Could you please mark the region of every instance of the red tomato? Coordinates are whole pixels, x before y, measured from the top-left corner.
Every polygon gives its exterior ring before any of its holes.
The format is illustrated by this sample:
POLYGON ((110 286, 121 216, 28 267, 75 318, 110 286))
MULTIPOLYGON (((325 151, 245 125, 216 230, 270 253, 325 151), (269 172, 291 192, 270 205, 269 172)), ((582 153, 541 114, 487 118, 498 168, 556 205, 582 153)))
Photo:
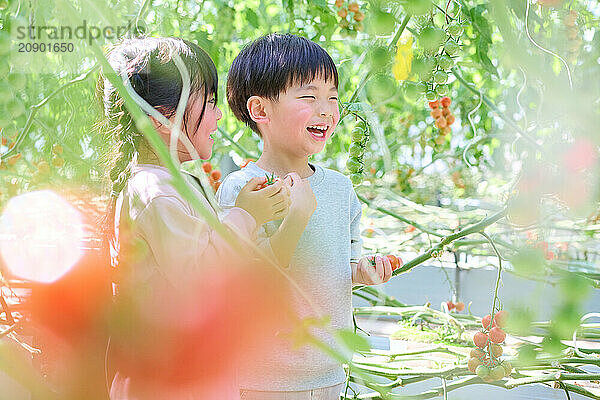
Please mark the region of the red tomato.
POLYGON ((494 343, 503 343, 506 337, 506 333, 499 327, 495 327, 490 330, 489 335, 490 340, 494 343))
POLYGON ((473 338, 473 341, 476 346, 480 348, 484 348, 487 345, 488 341, 488 335, 482 332, 476 332, 473 338))
POLYGON ((218 170, 213 170, 211 173, 211 177, 216 181, 218 181, 221 177, 221 172, 218 170))
POLYGON ((448 97, 444 97, 440 100, 442 107, 446 108, 450 106, 451 102, 451 99, 448 97))
POLYGON ((506 322, 508 318, 508 312, 504 310, 500 310, 502 311, 497 312, 494 317, 494 325, 503 328, 506 326, 506 322))
POLYGON ((456 311, 459 312, 463 311, 465 307, 465 306, 464 302, 459 302, 455 304, 456 311))
POLYGON ((446 302, 446 304, 448 308, 448 310, 453 310, 455 308, 455 304, 451 301, 447 301, 449 302, 446 302))
POLYGON ((394 271, 400 267, 400 263, 398 258, 394 255, 387 255, 386 257, 390 260, 392 271, 394 271))
POLYGON ((212 166, 210 162, 204 162, 202 165, 203 170, 207 173, 210 173, 212 169, 212 166))
POLYGON ((490 329, 492 325, 491 324, 491 315, 488 314, 482 318, 482 325, 484 329, 490 329))
POLYGON ((439 107, 440 103, 439 105, 439 100, 434 100, 436 101, 431 101, 429 102, 429 106, 431 109, 435 109, 439 107))

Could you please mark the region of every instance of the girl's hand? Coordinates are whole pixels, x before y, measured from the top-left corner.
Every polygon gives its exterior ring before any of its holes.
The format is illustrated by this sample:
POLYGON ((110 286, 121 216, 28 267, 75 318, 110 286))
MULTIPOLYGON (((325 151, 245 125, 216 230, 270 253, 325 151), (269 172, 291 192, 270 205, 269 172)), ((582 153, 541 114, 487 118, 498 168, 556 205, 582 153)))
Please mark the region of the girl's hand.
POLYGON ((284 177, 284 182, 290 186, 290 197, 291 199, 290 214, 301 215, 307 220, 310 219, 316 208, 317 204, 316 198, 308 181, 301 178, 297 173, 293 172, 284 177))
POLYGON ((392 275, 392 268, 390 260, 386 257, 377 255, 374 256, 375 266, 373 266, 371 260, 374 257, 364 257, 360 259, 358 263, 352 263, 352 280, 353 284, 375 285, 388 282, 392 275))
POLYGON ((244 209, 254 217, 258 226, 270 221, 284 218, 287 214, 291 203, 289 186, 278 180, 273 184, 261 189, 258 188, 265 182, 265 178, 259 177, 255 177, 250 180, 241 190, 236 200, 235 206, 244 209))

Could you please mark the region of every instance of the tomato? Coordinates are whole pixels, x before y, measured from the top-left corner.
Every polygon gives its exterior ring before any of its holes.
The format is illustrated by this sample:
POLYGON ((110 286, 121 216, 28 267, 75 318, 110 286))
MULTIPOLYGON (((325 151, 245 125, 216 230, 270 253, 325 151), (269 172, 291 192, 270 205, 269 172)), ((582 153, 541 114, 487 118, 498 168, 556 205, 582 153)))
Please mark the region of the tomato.
POLYGON ((338 16, 343 19, 347 17, 349 11, 344 8, 343 8, 338 11, 338 16))
POLYGON ((335 6, 338 7, 342 7, 344 3, 344 0, 336 0, 335 2, 335 6))
POLYGON ((505 370, 501 365, 497 365, 490 370, 489 379, 492 381, 496 381, 502 379, 505 375, 505 370))
POLYGON ((360 144, 356 142, 352 142, 349 148, 349 153, 351 157, 355 158, 360 157, 360 156, 364 151, 364 150, 360 144))
POLYGON ((435 86, 435 91, 437 95, 442 96, 446 95, 448 93, 449 89, 448 85, 444 84, 439 84, 435 86))
POLYGON ((459 312, 463 311, 465 307, 465 306, 464 302, 459 302, 455 304, 456 311, 459 312))
POLYGON ((489 377, 490 372, 489 368, 484 365, 480 365, 476 367, 476 371, 475 372, 481 379, 485 379, 489 377))
POLYGON ((386 257, 390 260, 392 271, 394 271, 400 267, 401 265, 399 259, 399 258, 394 255, 387 255, 386 257))
POLYGON ((441 99, 440 102, 442 106, 442 107, 447 108, 451 105, 451 101, 452 102, 450 98, 446 96, 441 99))
POLYGON ((435 100, 433 101, 429 101, 429 107, 432 109, 437 109, 440 105, 440 104, 439 100, 435 100))
POLYGON ((355 158, 349 158, 346 165, 348 169, 351 173, 357 173, 361 171, 362 170, 362 166, 360 162, 355 158))
POLYGON ((430 90, 426 92, 426 98, 431 102, 432 102, 437 99, 438 96, 437 93, 432 90, 430 90))
POLYGON ((354 17, 353 17, 355 21, 359 22, 363 20, 364 18, 364 14, 362 12, 358 11, 356 11, 354 17))
POLYGON ((485 357, 486 353, 482 350, 479 348, 472 348, 470 352, 470 357, 473 358, 483 359, 485 357))
POLYGON ((452 36, 458 36, 462 35, 463 31, 463 29, 462 25, 458 24, 452 24, 448 26, 448 33, 452 36))
POLYGON ((494 317, 494 325, 503 328, 507 325, 506 324, 508 316, 508 312, 504 310, 500 310, 502 311, 497 312, 494 317))
POLYGON ((448 79, 448 75, 446 72, 439 70, 434 73, 434 81, 439 84, 445 84, 448 79))
POLYGON ((446 121, 448 126, 452 125, 455 121, 455 119, 454 115, 451 114, 446 117, 446 121))
POLYGON ((358 12, 359 10, 359 5, 357 3, 353 2, 348 5, 348 10, 352 12, 358 12))
POLYGON ((491 315, 488 314, 482 318, 482 325, 484 329, 490 329, 491 327, 491 315))
POLYGON ((470 372, 475 373, 478 366, 483 364, 482 363, 478 358, 470 358, 468 361, 468 368, 470 372))
POLYGON ((451 40, 449 40, 444 46, 444 48, 447 54, 451 56, 456 54, 459 51, 460 47, 455 41, 451 40))
POLYGON ((476 346, 480 348, 484 348, 487 345, 488 341, 488 335, 483 332, 479 331, 480 332, 476 332, 473 338, 473 341, 476 346))
POLYGON ((503 350, 501 346, 497 344, 491 344, 490 349, 490 353, 493 357, 498 358, 503 354, 503 350))
POLYGON ((438 57, 437 62, 441 69, 447 70, 451 68, 454 64, 454 62, 451 57, 450 57, 446 55, 442 55, 438 57))
POLYGON ((444 117, 448 117, 447 116, 452 114, 451 110, 449 108, 445 107, 443 108, 442 109, 442 114, 444 117))
POLYGON ((506 337, 506 334, 501 328, 497 327, 493 327, 489 332, 489 336, 490 340, 494 343, 503 343, 506 337))
POLYGON ((212 166, 210 162, 205 162, 202 164, 202 168, 206 173, 210 173, 212 169, 212 166))
POLYGON ((447 122, 445 118, 444 117, 440 117, 435 120, 435 125, 436 127, 441 129, 446 127, 447 126, 447 122))
POLYGON ((442 117, 442 110, 438 108, 434 108, 430 113, 431 116, 435 119, 442 117))
POLYGON ((211 173, 211 178, 215 180, 216 181, 218 181, 221 177, 222 176, 220 171, 218 170, 213 170, 211 173))
POLYGON ((363 175, 359 173, 353 173, 355 174, 351 174, 349 178, 354 185, 359 185, 361 182, 362 184, 363 176, 363 175))
POLYGON ((410 233, 414 231, 415 231, 416 228, 412 225, 410 225, 406 228, 405 228, 404 232, 406 233, 410 233))
POLYGON ((453 310, 455 308, 455 304, 451 301, 447 301, 446 304, 449 311, 453 310))

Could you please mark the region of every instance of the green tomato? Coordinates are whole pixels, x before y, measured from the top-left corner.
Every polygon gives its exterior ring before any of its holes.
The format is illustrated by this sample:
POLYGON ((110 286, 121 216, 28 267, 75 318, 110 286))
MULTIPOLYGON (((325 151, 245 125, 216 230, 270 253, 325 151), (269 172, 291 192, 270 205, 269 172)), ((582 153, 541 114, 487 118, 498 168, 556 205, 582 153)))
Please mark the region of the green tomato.
POLYGON ((355 158, 352 157, 348 159, 346 166, 348 170, 352 173, 357 173, 361 171, 362 169, 362 164, 355 158))
POLYGON ((449 40, 444 46, 444 48, 447 54, 451 55, 449 56, 456 55, 460 49, 460 46, 453 40, 449 40))
POLYGON ((503 366, 502 365, 498 365, 496 366, 490 370, 489 377, 490 380, 495 381, 502 379, 505 375, 505 370, 503 366))
POLYGON ((26 82, 26 78, 24 74, 22 73, 13 73, 8 76, 8 83, 14 88, 18 90, 21 90, 25 88, 26 82))
POLYGON ((437 63, 441 69, 446 70, 453 68, 454 62, 452 58, 446 55, 442 55, 438 57, 437 62, 437 63))
POLYGON ((437 51, 443 43, 446 37, 446 32, 443 30, 432 25, 430 25, 421 30, 418 36, 418 41, 419 45, 423 48, 426 53, 436 53, 437 51))
POLYGON ((5 10, 8 6, 8 1, 6 0, 0 0, 0 11, 5 10))
POLYGON ((490 370, 487 366, 483 365, 479 365, 476 369, 476 373, 481 379, 485 379, 489 376, 490 372, 490 370))
POLYGON ((425 94, 428 90, 429 89, 427 83, 423 82, 421 82, 417 84, 417 89, 420 94, 425 94))
POLYGON ((435 91, 438 95, 443 96, 445 96, 448 92, 449 90, 448 85, 442 84, 440 84, 436 86, 435 91))
POLYGON ((463 31, 463 28, 461 24, 455 23, 450 25, 449 25, 447 29, 449 34, 452 36, 458 36, 462 35, 463 31))
POLYGON ((446 72, 439 70, 434 73, 434 81, 439 84, 441 84, 445 83, 448 79, 448 75, 446 72))
POLYGON ((25 107, 22 102, 18 99, 12 99, 6 104, 6 108, 8 112, 12 117, 12 118, 16 118, 25 113, 25 107))
POLYGON ((349 148, 349 153, 351 157, 356 158, 360 157, 363 153, 364 151, 361 145, 357 142, 352 142, 349 148))
POLYGON ((437 93, 431 90, 426 93, 426 99, 429 101, 433 101, 437 99, 438 97, 437 93))
POLYGON ((422 94, 418 85, 412 82, 406 82, 404 86, 404 93, 405 97, 409 100, 418 100, 422 94))
POLYGON ((363 179, 363 175, 358 173, 352 173, 349 178, 354 185, 358 185, 362 183, 363 179))

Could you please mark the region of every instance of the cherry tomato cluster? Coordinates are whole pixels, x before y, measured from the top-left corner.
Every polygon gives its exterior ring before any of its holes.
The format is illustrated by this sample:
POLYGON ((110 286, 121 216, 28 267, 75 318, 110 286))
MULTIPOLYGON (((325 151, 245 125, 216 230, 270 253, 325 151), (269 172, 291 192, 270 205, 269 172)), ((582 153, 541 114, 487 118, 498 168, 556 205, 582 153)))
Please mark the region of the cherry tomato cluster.
POLYGON ((508 314, 506 311, 498 311, 493 318, 489 314, 482 318, 482 324, 483 330, 476 333, 472 339, 476 347, 471 350, 468 362, 468 370, 476 374, 482 379, 487 382, 497 381, 505 377, 509 376, 512 370, 512 365, 506 360, 499 360, 503 353, 502 347, 500 344, 504 342, 506 334, 502 328, 506 325, 508 314))
POLYGON ((447 300, 446 305, 449 311, 451 311, 456 308, 456 312, 460 312, 464 310, 465 309, 465 305, 464 302, 460 302, 454 303, 452 301, 448 301, 447 300))
POLYGON ((413 71, 421 82, 415 85, 416 92, 421 96, 424 94, 429 101, 435 100, 440 96, 444 96, 448 94, 449 90, 447 83, 449 77, 449 73, 455 63, 454 59, 458 54, 460 50, 459 40, 464 30, 461 22, 452 22, 445 25, 443 29, 430 24, 421 28, 417 36, 419 47, 423 50, 423 54, 418 56, 413 60, 412 67, 413 71))
POLYGON ((213 168, 212 164, 209 162, 205 162, 201 165, 204 171, 207 175, 212 188, 216 192, 221 184, 220 180, 222 176, 221 172, 218 170, 213 168))
POLYGON ((355 37, 358 32, 363 30, 363 26, 362 22, 365 17, 364 13, 360 11, 360 6, 355 2, 351 2, 346 5, 346 0, 336 0, 335 5, 338 10, 337 13, 340 19, 338 24, 342 30, 342 35, 355 37))
POLYGON ((351 144, 349 148, 349 158, 346 165, 350 173, 350 179, 353 184, 357 185, 361 183, 363 179, 364 167, 364 154, 369 135, 367 126, 364 120, 359 120, 353 129, 351 135, 351 144))
MULTIPOLYGON (((389 259, 392 268, 392 272, 399 268, 403 265, 403 261, 401 258, 394 255, 386 255, 385 257, 389 259)), ((375 267, 376 266, 375 257, 373 256, 369 258, 371 265, 375 267)))
POLYGON ((434 118, 434 122, 435 126, 439 129, 440 133, 440 139, 445 140, 444 136, 451 132, 451 126, 455 121, 455 117, 449 107, 453 101, 449 97, 445 96, 439 100, 430 101, 429 106, 431 109, 430 115, 434 118))
POLYGON ((581 46, 583 41, 579 34, 579 30, 576 23, 577 19, 577 12, 574 10, 570 10, 563 19, 563 23, 566 29, 566 34, 568 41, 568 55, 567 59, 571 64, 575 64, 580 51, 581 46))
MULTIPOLYGON (((544 255, 545 259, 550 261, 557 258, 556 252, 549 250, 549 244, 545 241, 539 241, 537 233, 530 231, 526 232, 527 238, 526 243, 529 245, 542 251, 544 255)), ((568 251, 568 243, 564 242, 560 242, 555 244, 556 248, 562 253, 568 251)))

